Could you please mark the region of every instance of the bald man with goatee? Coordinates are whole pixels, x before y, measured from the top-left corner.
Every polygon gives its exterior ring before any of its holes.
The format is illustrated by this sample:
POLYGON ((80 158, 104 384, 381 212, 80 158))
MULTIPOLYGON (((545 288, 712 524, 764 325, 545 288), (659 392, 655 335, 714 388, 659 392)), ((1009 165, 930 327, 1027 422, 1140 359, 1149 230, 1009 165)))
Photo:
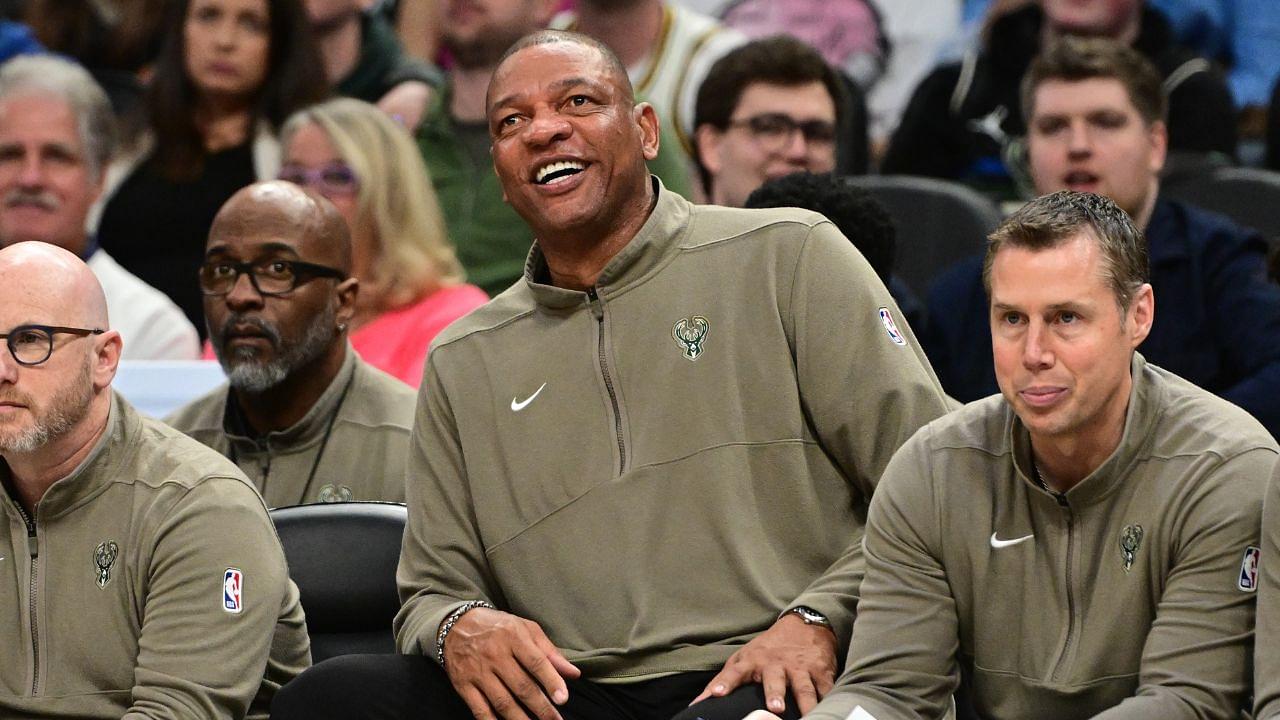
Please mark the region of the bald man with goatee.
POLYGON ((354 500, 404 502, 404 474, 416 397, 413 388, 361 360, 347 339, 360 284, 351 274, 351 241, 345 220, 328 200, 289 182, 271 181, 250 185, 228 200, 213 222, 199 279, 211 343, 229 381, 176 412, 167 422, 233 460, 251 480, 271 507, 354 500))
POLYGON ((264 718, 275 689, 309 665, 309 648, 302 610, 264 504, 242 473, 215 453, 163 425, 140 415, 110 388, 123 349, 119 334, 110 328, 103 291, 90 269, 72 253, 45 243, 24 242, 0 250, 0 398, 0 501, 8 531, 0 534, 0 612, 11 621, 0 626, 0 640, 10 660, 0 665, 0 717, 151 718, 155 717, 264 718))

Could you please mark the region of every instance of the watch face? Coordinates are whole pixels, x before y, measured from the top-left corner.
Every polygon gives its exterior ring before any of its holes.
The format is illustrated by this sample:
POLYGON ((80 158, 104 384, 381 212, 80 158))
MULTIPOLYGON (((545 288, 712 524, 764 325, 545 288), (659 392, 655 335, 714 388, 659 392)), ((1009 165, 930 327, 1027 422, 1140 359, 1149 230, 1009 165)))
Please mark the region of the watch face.
POLYGON ((826 617, 820 613, 807 607, 801 606, 795 608, 791 611, 799 616, 807 624, 815 624, 829 626, 830 624, 826 617))

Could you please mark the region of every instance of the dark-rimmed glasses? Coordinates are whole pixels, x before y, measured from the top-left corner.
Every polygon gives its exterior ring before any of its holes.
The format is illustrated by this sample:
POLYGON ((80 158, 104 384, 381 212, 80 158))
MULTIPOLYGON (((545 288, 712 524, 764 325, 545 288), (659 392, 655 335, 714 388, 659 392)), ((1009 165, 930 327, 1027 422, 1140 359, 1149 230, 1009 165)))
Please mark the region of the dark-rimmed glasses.
POLYGON ((93 329, 29 324, 17 326, 6 333, 0 333, 0 337, 5 339, 8 349, 15 361, 24 366, 35 366, 46 362, 52 354, 54 347, 54 334, 70 334, 80 337, 105 333, 103 329, 93 329))
POLYGON ((343 161, 334 161, 315 169, 307 169, 299 165, 289 164, 281 168, 277 178, 300 186, 314 189, 326 196, 335 195, 340 196, 353 195, 359 188, 359 179, 353 169, 343 161))
POLYGON ((287 260, 268 260, 255 263, 223 261, 206 263, 199 269, 199 285, 203 295, 220 296, 230 293, 238 281, 241 274, 247 274, 253 287, 260 295, 275 296, 287 294, 303 284, 317 278, 326 277, 341 281, 347 279, 347 274, 335 268, 299 261, 287 260))
POLYGON ((801 133, 807 144, 824 148, 834 145, 837 133, 835 123, 819 120, 797 121, 788 115, 779 113, 766 113, 739 120, 734 120, 727 123, 731 127, 746 127, 760 143, 771 150, 780 150, 790 142, 797 130, 801 133))

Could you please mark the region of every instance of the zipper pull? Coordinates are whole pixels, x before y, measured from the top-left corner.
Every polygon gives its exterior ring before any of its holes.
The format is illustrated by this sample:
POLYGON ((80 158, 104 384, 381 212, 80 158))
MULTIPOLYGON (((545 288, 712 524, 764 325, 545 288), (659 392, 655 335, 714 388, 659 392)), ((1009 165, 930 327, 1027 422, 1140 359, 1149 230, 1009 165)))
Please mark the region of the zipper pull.
POLYGON ((29 527, 27 540, 30 559, 34 559, 38 557, 38 540, 35 529, 34 527, 29 527))
POLYGON ((588 299, 593 315, 597 321, 603 321, 603 304, 594 288, 588 288, 587 293, 588 299))

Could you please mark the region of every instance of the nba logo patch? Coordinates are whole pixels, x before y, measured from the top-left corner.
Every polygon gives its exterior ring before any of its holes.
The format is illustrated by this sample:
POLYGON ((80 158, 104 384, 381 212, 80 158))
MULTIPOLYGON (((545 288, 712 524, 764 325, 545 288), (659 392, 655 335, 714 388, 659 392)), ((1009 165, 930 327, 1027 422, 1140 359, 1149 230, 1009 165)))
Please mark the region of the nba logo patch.
POLYGON ((239 614, 242 610, 243 575, 242 571, 236 568, 227 568, 224 573, 223 588, 223 608, 227 613, 239 614))
POLYGON ((1249 546, 1245 550, 1237 585, 1238 589, 1245 592, 1255 592, 1258 586, 1258 577, 1260 558, 1260 548, 1249 546))
POLYGON ((892 315, 887 307, 880 307, 878 310, 879 317, 891 340, 897 345, 904 346, 907 344, 906 339, 897 327, 892 315))

